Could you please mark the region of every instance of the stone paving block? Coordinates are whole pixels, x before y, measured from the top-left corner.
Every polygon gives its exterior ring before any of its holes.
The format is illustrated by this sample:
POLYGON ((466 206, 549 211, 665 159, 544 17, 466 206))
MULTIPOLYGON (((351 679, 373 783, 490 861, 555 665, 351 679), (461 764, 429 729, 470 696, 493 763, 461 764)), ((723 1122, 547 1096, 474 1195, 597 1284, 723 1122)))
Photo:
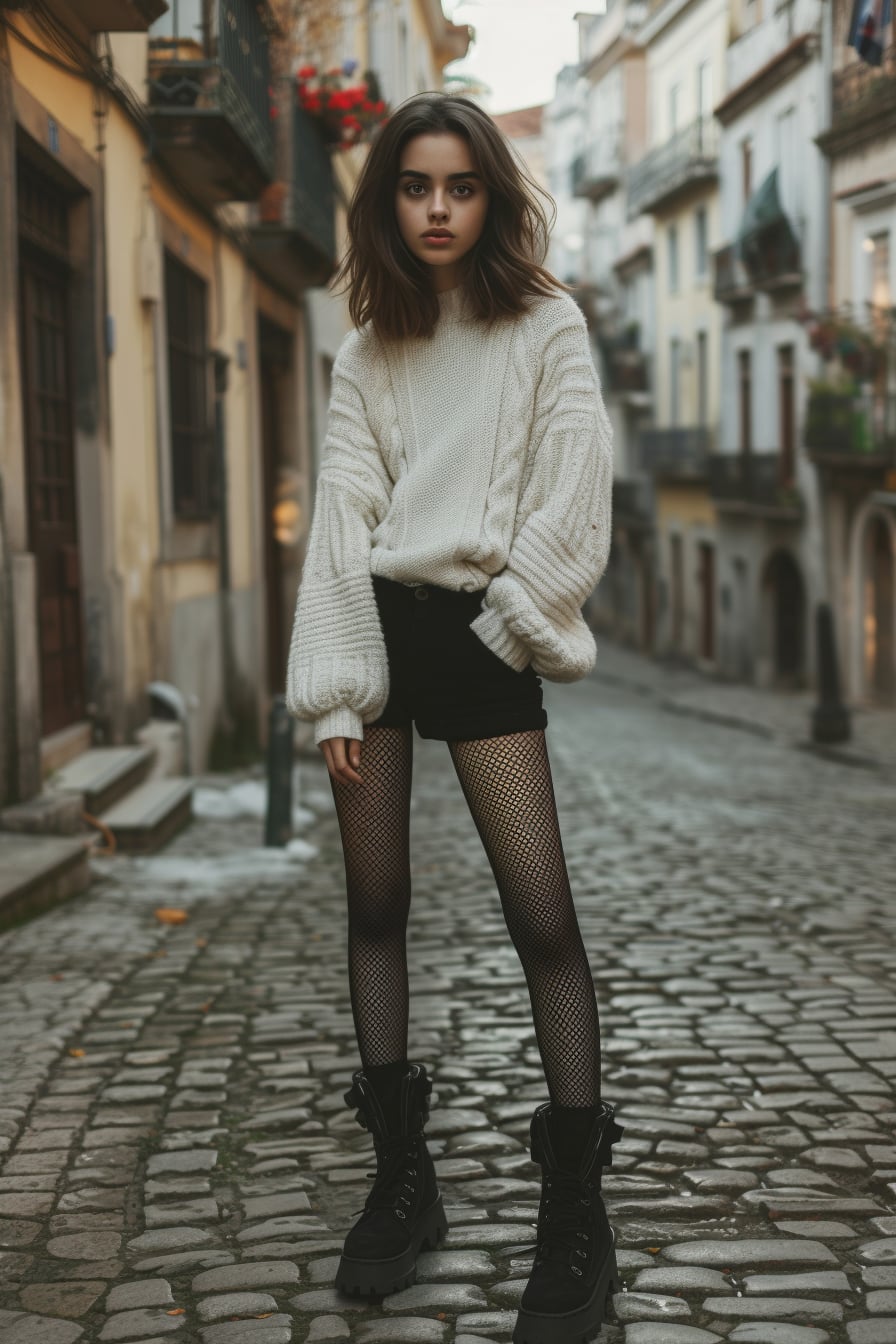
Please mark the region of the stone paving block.
POLYGON ((228 1317, 243 1316, 257 1316, 263 1313, 276 1313, 278 1308, 275 1299, 268 1294, 259 1292, 229 1292, 204 1298, 199 1303, 197 1309, 200 1320, 208 1323, 228 1317))
POLYGON ((654 1323, 650 1322, 626 1323, 625 1330, 625 1344, 718 1344, 722 1336, 709 1330, 694 1326, 671 1322, 654 1323))
POLYGON ((0 1310, 0 1338, 4 1344, 74 1344, 84 1333, 83 1327, 72 1322, 56 1320, 48 1316, 19 1312, 0 1310))
POLYGON ((232 1292, 269 1287, 291 1287, 299 1282, 300 1272, 298 1265, 289 1259, 238 1264, 233 1264, 204 1271, 193 1278, 191 1291, 196 1294, 207 1293, 232 1292))
POLYGON ((782 1322, 753 1322, 738 1324, 727 1337, 729 1344, 827 1344, 832 1338, 827 1331, 821 1328, 782 1322))
POLYGON ((165 1308, 147 1308, 121 1312, 110 1316, 99 1333, 99 1341, 141 1340, 151 1333, 160 1336, 172 1334, 185 1326, 187 1322, 186 1315, 170 1315, 165 1308))
POLYGON ((764 1298, 754 1296, 747 1298, 709 1298, 704 1301, 703 1308, 709 1314, 724 1317, 732 1317, 787 1321, 796 1318, 809 1318, 824 1324, 833 1324, 843 1320, 843 1308, 841 1304, 820 1299, 800 1298, 764 1298))
POLYGON ((690 1305, 682 1298, 655 1293, 642 1292, 631 1290, 625 1293, 617 1293, 614 1297, 613 1306, 617 1319, 621 1322, 682 1320, 690 1317, 692 1313, 690 1305))
POLYGON ((318 1317, 311 1321, 306 1338, 306 1344, 317 1344, 349 1338, 351 1333, 348 1323, 339 1316, 327 1315, 318 1317))
POLYGON ((885 1319, 859 1321, 848 1323, 847 1328, 849 1344, 892 1344, 896 1337, 896 1317, 885 1319))
POLYGON ((448 1338, 448 1327, 445 1322, 423 1317, 411 1317, 398 1320, 359 1322, 356 1328, 355 1337, 359 1344, 440 1344, 448 1338))
POLYGON ((862 1259, 870 1263, 890 1263, 896 1261, 896 1237, 887 1237, 860 1244, 856 1249, 856 1254, 862 1259))
POLYGON ((111 1289, 107 1296, 105 1306, 108 1314, 141 1308, 173 1305, 173 1297, 170 1283, 162 1278, 148 1278, 118 1285, 111 1289))
POLYGON ((27 1284, 20 1292, 21 1305, 29 1312, 57 1317, 76 1319, 86 1314, 107 1286, 104 1280, 60 1281, 27 1284))
POLYGON ((756 1268, 767 1265, 801 1263, 836 1264, 835 1254, 820 1241, 792 1241, 775 1238, 740 1238, 721 1241, 698 1240, 665 1246, 662 1253, 664 1258, 674 1263, 723 1267, 730 1265, 756 1268))
POLYGON ((290 1318, 283 1314, 278 1314, 261 1321, 244 1321, 220 1323, 204 1327, 199 1331, 204 1344, 290 1344, 292 1337, 292 1323, 290 1318))
POLYGON ((72 1260, 77 1259, 96 1261, 103 1261, 117 1255, 121 1246, 121 1238, 117 1233, 110 1231, 96 1231, 64 1235, 53 1238, 47 1242, 46 1250, 53 1257, 72 1260))

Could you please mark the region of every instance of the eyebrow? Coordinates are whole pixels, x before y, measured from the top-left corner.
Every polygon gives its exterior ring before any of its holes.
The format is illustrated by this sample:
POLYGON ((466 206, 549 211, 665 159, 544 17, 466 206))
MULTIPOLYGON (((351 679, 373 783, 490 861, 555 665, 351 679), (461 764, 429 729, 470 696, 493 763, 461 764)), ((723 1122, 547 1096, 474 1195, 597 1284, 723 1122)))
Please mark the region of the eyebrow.
MULTIPOLYGON (((423 178, 421 179, 431 180, 431 175, 427 173, 411 169, 405 169, 398 173, 399 178, 404 177, 423 178)), ((451 181, 464 178, 475 178, 481 180, 481 176, 478 172, 472 171, 457 172, 447 175, 447 180, 451 181)))

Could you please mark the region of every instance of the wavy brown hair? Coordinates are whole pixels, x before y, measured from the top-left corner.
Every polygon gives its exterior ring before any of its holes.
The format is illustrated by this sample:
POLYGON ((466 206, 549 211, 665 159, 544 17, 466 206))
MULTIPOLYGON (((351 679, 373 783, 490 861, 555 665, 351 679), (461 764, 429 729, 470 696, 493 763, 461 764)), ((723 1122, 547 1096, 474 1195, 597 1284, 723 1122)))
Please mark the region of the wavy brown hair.
POLYGON ((348 246, 333 283, 346 279, 350 288, 349 311, 356 328, 370 319, 377 336, 388 341, 433 334, 439 314, 439 302, 428 268, 410 251, 401 235, 394 208, 401 152, 409 138, 423 133, 450 132, 465 137, 474 163, 491 195, 481 235, 462 260, 465 288, 473 317, 489 325, 500 318, 523 314, 527 297, 571 290, 542 266, 557 209, 551 197, 519 167, 508 142, 493 120, 471 99, 454 94, 429 91, 408 98, 397 107, 377 131, 360 174, 347 213, 348 246), (550 224, 532 189, 549 198, 555 207, 550 224))

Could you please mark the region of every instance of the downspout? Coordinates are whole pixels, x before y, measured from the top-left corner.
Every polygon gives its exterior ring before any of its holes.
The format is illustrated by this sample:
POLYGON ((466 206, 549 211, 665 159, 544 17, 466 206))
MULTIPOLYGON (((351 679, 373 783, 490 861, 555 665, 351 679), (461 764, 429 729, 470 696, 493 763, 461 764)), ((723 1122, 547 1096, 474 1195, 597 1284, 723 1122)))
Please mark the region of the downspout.
POLYGON ((6 743, 0 761, 3 776, 0 780, 0 803, 12 804, 19 801, 16 764, 18 758, 17 701, 14 612, 13 601, 12 559, 6 530, 2 474, 0 474, 0 623, 2 667, 0 671, 0 712, 4 718, 0 732, 0 743, 6 743))

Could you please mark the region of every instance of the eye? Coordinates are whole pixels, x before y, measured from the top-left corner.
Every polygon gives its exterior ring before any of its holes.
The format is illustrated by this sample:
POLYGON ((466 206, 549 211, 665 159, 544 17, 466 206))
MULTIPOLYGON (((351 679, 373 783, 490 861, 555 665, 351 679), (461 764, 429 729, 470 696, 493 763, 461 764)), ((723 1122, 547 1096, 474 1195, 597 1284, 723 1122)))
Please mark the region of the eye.
MULTIPOLYGON (((473 189, 470 184, 460 183, 455 186, 454 191, 461 190, 470 195, 474 194, 473 189)), ((412 182, 406 186, 405 190, 406 194, 416 194, 413 188, 418 187, 423 188, 424 183, 416 182, 412 182)))

